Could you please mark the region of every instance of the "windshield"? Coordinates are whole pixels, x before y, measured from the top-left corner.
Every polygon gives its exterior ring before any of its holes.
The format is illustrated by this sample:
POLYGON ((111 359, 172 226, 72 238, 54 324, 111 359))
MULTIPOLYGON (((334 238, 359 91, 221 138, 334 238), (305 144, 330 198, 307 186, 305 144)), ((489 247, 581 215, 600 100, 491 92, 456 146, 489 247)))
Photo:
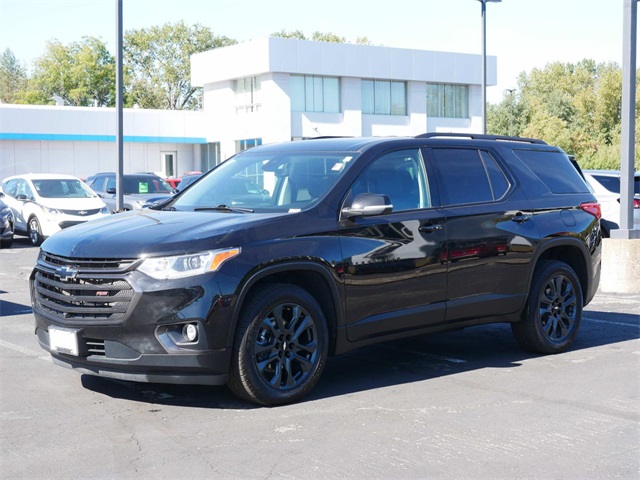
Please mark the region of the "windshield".
MULTIPOLYGON (((124 178, 124 194, 171 194, 172 192, 171 188, 159 177, 143 176, 138 177, 125 175, 124 178)), ((114 189, 115 187, 115 178, 114 180, 114 189)))
POLYGON ((34 179, 33 183, 39 195, 44 198, 93 198, 97 196, 93 191, 78 179, 34 179))
POLYGON ((171 206, 179 210, 199 210, 221 206, 246 209, 253 211, 297 211, 307 208, 319 200, 335 183, 342 174, 353 157, 353 154, 337 152, 326 153, 318 152, 300 152, 284 154, 269 153, 268 155, 250 151, 231 158, 217 167, 176 200, 171 206))

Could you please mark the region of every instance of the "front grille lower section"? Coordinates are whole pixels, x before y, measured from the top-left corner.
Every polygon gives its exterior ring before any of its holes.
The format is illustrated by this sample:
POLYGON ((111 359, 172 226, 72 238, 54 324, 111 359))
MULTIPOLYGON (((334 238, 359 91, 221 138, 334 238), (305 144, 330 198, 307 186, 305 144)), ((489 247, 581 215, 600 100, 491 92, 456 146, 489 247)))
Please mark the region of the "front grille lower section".
POLYGON ((65 214, 75 216, 81 216, 81 217, 94 215, 100 212, 100 209, 91 209, 89 210, 60 210, 65 214))
POLYGON ((125 273, 136 266, 138 260, 88 259, 71 259, 52 255, 42 252, 36 268, 33 287, 35 304, 40 311, 64 324, 77 324, 84 323, 103 324, 120 323, 124 321, 135 295, 135 290, 125 277, 125 273))

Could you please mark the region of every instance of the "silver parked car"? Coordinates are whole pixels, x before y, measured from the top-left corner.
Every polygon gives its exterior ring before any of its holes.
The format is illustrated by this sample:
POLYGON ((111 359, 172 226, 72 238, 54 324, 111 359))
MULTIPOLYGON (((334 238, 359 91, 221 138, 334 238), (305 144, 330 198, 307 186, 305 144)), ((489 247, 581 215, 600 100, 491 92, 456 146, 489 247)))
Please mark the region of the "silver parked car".
MULTIPOLYGON (((147 173, 123 174, 124 190, 122 210, 136 210, 147 207, 156 203, 161 202, 172 197, 174 191, 162 178, 154 174, 147 173)), ((88 178, 87 183, 107 205, 113 213, 116 211, 116 176, 115 172, 106 172, 97 174, 88 178)))

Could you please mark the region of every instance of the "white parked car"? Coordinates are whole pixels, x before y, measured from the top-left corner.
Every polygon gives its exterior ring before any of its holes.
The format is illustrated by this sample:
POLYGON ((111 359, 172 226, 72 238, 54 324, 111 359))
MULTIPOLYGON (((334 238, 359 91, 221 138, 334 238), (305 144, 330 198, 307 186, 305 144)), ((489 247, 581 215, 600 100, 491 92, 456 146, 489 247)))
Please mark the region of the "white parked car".
POLYGON ((15 219, 15 233, 21 235, 28 235, 33 245, 39 245, 48 237, 61 230, 84 222, 109 216, 110 212, 103 201, 85 184, 79 179, 70 175, 52 174, 24 174, 5 178, 2 183, 2 189, 5 194, 4 201, 12 209, 15 219))
MULTIPOLYGON (((609 237, 610 230, 619 228, 620 218, 620 171, 612 170, 584 170, 583 172, 588 184, 592 189, 601 207, 602 218, 601 223, 604 236, 609 237)), ((635 229, 640 229, 640 172, 636 172, 634 176, 633 220, 635 229)))

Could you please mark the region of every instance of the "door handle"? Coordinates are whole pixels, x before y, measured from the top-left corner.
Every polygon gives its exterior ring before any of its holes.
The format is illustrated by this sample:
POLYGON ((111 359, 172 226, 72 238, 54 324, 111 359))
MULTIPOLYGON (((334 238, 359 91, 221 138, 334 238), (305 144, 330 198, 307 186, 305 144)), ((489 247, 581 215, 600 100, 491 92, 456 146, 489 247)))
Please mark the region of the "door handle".
POLYGON ((520 212, 519 211, 516 215, 511 218, 511 220, 517 223, 523 223, 530 220, 530 216, 528 215, 523 214, 520 212))
POLYGON ((428 224, 419 228, 420 231, 426 233, 431 233, 435 231, 438 231, 443 229, 443 225, 441 224, 428 224))

